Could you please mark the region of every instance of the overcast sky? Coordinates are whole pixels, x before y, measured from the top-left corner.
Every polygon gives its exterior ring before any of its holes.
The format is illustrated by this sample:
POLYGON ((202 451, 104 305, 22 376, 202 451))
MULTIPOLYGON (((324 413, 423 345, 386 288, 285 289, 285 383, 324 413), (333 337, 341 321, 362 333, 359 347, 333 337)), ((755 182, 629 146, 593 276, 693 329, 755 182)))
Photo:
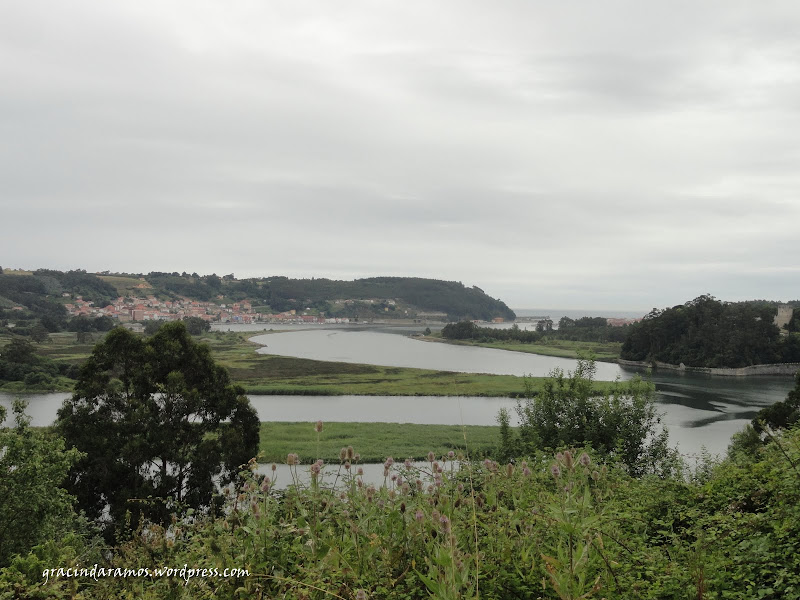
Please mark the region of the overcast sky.
POLYGON ((643 309, 674 305, 708 292, 724 300, 800 298, 800 4, 796 2, 708 2, 364 1, 108 2, 27 0, 0 4, 0 264, 5 268, 51 268, 147 272, 151 270, 265 276, 352 278, 383 275, 436 277, 478 286, 513 307, 643 309))

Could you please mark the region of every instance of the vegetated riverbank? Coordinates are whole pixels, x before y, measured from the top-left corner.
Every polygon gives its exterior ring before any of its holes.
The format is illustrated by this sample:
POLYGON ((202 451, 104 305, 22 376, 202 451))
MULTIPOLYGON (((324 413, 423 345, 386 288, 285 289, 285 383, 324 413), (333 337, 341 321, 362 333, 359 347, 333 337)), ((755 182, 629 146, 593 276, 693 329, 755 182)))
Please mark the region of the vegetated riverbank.
POLYGON ((321 458, 327 463, 338 464, 341 448, 351 446, 360 456, 360 463, 383 462, 389 455, 400 461, 407 459, 424 460, 431 450, 439 457, 451 451, 477 458, 486 456, 499 445, 499 426, 423 425, 419 424, 399 423, 325 422, 318 443, 312 422, 262 422, 260 432, 260 450, 259 463, 285 463, 288 451, 298 454, 301 461, 306 463, 321 458))
POLYGON ((537 343, 525 343, 513 341, 501 341, 455 340, 443 338, 437 333, 416 338, 425 341, 446 343, 456 345, 475 346, 565 358, 577 359, 592 355, 596 361, 615 363, 619 358, 622 344, 617 342, 594 342, 553 339, 542 340, 537 343))
MULTIPOLYGON (((227 332, 213 331, 198 337, 198 341, 208 345, 215 361, 229 369, 234 382, 244 387, 248 394, 306 395, 456 396, 518 397, 524 390, 524 378, 511 375, 492 375, 343 363, 259 354, 254 351, 262 346, 249 340, 254 332, 227 332)), ((36 352, 53 360, 79 365, 88 358, 96 342, 103 338, 100 333, 87 343, 78 343, 75 333, 65 332, 50 335, 48 339, 36 346, 36 352)), ((56 391, 71 392, 75 381, 63 376, 45 385, 31 385, 24 382, 0 382, 0 391, 8 393, 31 393, 56 391)), ((611 382, 596 382, 598 392, 604 391, 611 382)), ((545 378, 531 378, 533 389, 541 385, 545 378)))

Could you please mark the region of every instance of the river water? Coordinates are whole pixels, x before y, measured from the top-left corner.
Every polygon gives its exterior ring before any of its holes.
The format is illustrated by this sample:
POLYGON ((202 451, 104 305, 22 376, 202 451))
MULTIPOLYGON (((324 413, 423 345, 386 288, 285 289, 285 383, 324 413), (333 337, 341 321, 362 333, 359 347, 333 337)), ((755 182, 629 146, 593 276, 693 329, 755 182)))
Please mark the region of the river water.
MULTIPOLYGON (((253 340, 266 345, 259 352, 322 360, 481 373, 545 376, 556 367, 568 372, 577 366, 574 360, 482 348, 425 342, 395 333, 408 333, 415 328, 387 328, 383 331, 363 330, 357 327, 323 328, 296 327, 291 331, 258 335, 253 340)), ((673 442, 685 454, 697 453, 704 447, 713 454, 723 454, 732 435, 750 421, 758 410, 785 398, 794 381, 787 377, 732 378, 658 371, 650 376, 657 389, 656 399, 673 442)), ((318 396, 251 396, 250 398, 262 421, 346 421, 492 425, 501 406, 513 410, 517 401, 507 398, 451 397, 318 396)), ((49 425, 55 418, 56 412, 68 394, 27 395, 33 426, 49 425)), ((638 374, 612 363, 597 363, 597 380, 628 379, 638 374)), ((12 396, 0 394, 0 405, 11 406, 12 396)), ((257 332, 264 326, 239 326, 235 329, 257 332)))

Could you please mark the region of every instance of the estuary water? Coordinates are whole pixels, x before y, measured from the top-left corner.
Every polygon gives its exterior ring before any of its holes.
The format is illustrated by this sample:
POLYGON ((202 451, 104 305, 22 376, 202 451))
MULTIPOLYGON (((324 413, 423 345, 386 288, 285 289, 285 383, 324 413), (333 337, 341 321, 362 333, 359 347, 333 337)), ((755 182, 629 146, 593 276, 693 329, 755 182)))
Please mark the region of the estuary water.
MULTIPOLYGON (((408 333, 409 329, 378 331, 347 327, 334 329, 297 327, 292 331, 257 335, 254 340, 266 345, 258 352, 331 361, 350 362, 466 372, 545 376, 555 367, 570 372, 578 364, 573 360, 489 349, 426 342, 387 332, 408 333)), ((733 433, 741 429, 760 409, 784 398, 794 384, 792 378, 784 377, 733 378, 671 372, 656 372, 649 376, 657 388, 656 402, 670 431, 670 438, 683 454, 697 453, 704 447, 713 454, 723 454, 733 433)), ((500 408, 514 409, 517 401, 507 398, 454 397, 317 396, 251 396, 250 398, 262 421, 346 421, 492 425, 500 408)), ((60 405, 69 394, 26 395, 29 401, 28 412, 35 427, 52 424, 60 405)), ((626 379, 641 374, 610 363, 597 363, 597 380, 626 379)), ((10 408, 14 396, 0 393, 0 404, 10 408)), ((264 326, 238 326, 255 334, 264 330, 264 326)))

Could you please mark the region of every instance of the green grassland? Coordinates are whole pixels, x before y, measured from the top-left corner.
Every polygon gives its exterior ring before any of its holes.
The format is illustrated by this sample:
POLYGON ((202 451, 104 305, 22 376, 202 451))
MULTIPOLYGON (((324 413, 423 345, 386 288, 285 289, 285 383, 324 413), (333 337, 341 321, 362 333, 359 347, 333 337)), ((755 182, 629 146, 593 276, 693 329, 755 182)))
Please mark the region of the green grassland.
POLYGON ((591 356, 596 360, 606 362, 616 362, 619 358, 622 344, 617 342, 597 342, 577 341, 556 339, 542 340, 538 343, 524 343, 513 341, 497 341, 487 342, 468 340, 446 340, 440 337, 434 335, 421 338, 427 341, 433 341, 461 345, 477 346, 498 349, 574 359, 591 356))
POLYGON ((473 457, 482 457, 496 447, 499 441, 499 426, 472 426, 350 422, 346 423, 326 422, 318 442, 313 422, 293 423, 262 422, 260 432, 260 463, 286 462, 287 452, 297 453, 305 464, 320 457, 328 463, 338 463, 341 447, 352 446, 363 463, 382 462, 389 456, 401 461, 407 458, 423 460, 431 450, 438 458, 452 451, 473 457))

